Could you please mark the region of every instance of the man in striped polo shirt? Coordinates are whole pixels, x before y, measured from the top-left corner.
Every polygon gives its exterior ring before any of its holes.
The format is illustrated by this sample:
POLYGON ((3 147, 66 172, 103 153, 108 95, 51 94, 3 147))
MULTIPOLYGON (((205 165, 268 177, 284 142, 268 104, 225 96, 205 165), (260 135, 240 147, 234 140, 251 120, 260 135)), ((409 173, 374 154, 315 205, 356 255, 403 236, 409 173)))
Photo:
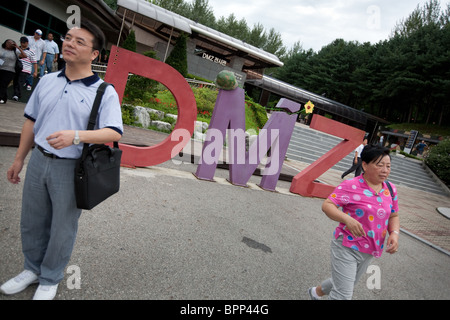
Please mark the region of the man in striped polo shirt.
POLYGON ((23 65, 23 69, 20 73, 16 73, 14 79, 14 93, 13 100, 19 101, 21 95, 21 91, 23 87, 27 85, 26 82, 27 77, 31 75, 35 78, 37 77, 37 62, 35 52, 30 49, 28 45, 29 43, 27 37, 20 37, 20 45, 23 51, 26 53, 27 57, 21 59, 23 65))

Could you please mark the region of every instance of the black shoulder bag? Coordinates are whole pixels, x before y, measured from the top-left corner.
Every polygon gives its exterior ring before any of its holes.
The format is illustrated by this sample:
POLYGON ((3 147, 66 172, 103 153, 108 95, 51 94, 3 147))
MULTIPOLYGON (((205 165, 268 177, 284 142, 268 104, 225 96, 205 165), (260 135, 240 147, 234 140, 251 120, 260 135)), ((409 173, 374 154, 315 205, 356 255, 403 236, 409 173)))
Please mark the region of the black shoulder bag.
POLYGON ((23 64, 22 62, 17 55, 16 51, 15 53, 16 58, 15 67, 15 72, 16 74, 20 74, 22 72, 23 68, 23 64))
MULTIPOLYGON (((120 167, 122 151, 119 149, 118 142, 115 141, 112 148, 104 144, 95 144, 91 145, 84 143, 82 155, 76 162, 75 173, 75 189, 77 208, 90 210, 103 201, 112 195, 118 192, 120 187, 120 167)), ((91 113, 88 125, 87 130, 93 130, 95 125, 99 107, 103 95, 109 83, 103 82, 98 88, 97 93, 91 113)))

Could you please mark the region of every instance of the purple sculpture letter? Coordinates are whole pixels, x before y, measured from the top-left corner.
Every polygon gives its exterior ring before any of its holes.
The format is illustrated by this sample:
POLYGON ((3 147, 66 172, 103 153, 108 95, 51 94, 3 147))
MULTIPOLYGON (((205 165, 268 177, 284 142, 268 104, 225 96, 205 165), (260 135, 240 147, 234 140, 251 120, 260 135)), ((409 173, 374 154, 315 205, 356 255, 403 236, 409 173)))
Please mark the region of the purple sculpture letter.
MULTIPOLYGON (((228 146, 230 182, 236 185, 246 186, 248 181, 260 162, 270 149, 270 153, 266 167, 263 171, 263 177, 259 186, 264 189, 274 191, 276 186, 295 123, 297 118, 297 114, 288 115, 284 112, 274 112, 269 119, 255 141, 250 145, 248 153, 245 149, 245 97, 243 88, 237 88, 233 90, 220 90, 217 99, 203 148, 201 158, 195 174, 197 178, 205 180, 213 180, 214 175, 223 145, 224 138, 228 132, 228 146)), ((300 108, 299 104, 283 98, 276 107, 286 109, 291 112, 297 112, 300 108)))

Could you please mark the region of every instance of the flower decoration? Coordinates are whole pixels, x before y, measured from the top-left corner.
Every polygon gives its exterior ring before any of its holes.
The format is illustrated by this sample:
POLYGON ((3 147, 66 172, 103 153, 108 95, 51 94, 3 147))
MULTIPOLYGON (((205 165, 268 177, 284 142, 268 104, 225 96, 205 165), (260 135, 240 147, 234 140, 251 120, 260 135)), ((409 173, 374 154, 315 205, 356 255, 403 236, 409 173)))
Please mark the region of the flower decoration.
POLYGON ((308 101, 304 106, 304 107, 301 111, 302 114, 309 114, 313 112, 314 108, 314 104, 310 101, 308 101))

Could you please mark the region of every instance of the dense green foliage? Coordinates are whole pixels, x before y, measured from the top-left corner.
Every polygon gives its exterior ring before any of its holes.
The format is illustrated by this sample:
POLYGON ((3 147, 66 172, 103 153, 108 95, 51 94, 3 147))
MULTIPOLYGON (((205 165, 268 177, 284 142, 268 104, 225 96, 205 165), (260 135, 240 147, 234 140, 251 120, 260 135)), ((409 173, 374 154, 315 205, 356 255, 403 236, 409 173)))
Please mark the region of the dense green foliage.
POLYGON ((122 117, 123 124, 128 125, 134 125, 136 120, 135 116, 133 115, 134 107, 131 106, 126 104, 121 105, 122 117))
POLYGON ((217 19, 214 15, 213 10, 209 4, 208 0, 191 0, 190 2, 183 0, 149 0, 149 2, 188 18, 192 20, 245 42, 281 57, 285 55, 287 50, 282 41, 281 34, 272 28, 267 32, 262 24, 258 23, 251 27, 249 27, 245 19, 237 20, 236 16, 232 13, 227 17, 222 16, 217 19))
POLYGON ((426 163, 435 173, 446 185, 450 185, 450 140, 446 140, 441 142, 437 145, 431 148, 428 158, 426 159, 426 163))
MULTIPOLYGON (((144 77, 136 75, 131 75, 128 79, 124 94, 124 101, 128 102, 129 101, 134 101, 140 99, 154 97, 157 91, 157 87, 159 83, 158 81, 154 80, 144 77)), ((156 59, 156 52, 152 51, 144 52, 144 55, 151 58, 156 59)))
POLYGON ((396 26, 390 39, 373 45, 369 43, 347 42, 341 39, 337 39, 317 52, 301 50, 291 55, 285 62, 285 66, 276 70, 276 77, 289 83, 319 94, 352 107, 386 119, 396 123, 408 122, 444 125, 450 125, 450 5, 442 12, 438 0, 431 0, 422 8, 418 7, 410 16, 396 26))
POLYGON ((387 125, 387 128, 392 129, 404 131, 408 131, 415 130, 419 131, 421 134, 426 135, 438 137, 449 137, 450 139, 450 126, 438 126, 430 124, 407 123, 403 123, 399 124, 393 124, 387 125))
MULTIPOLYGON (((145 77, 140 76, 136 75, 131 75, 128 79, 124 94, 124 102, 136 101, 138 99, 148 98, 154 96, 157 91, 158 82, 145 77)), ((128 36, 122 45, 123 48, 131 51, 136 52, 136 41, 135 34, 134 30, 131 30, 128 36)), ((152 51, 145 51, 144 55, 151 58, 156 59, 156 52, 152 51)))
MULTIPOLYGON (((280 33, 272 29, 267 32, 259 22, 250 28, 245 19, 237 20, 234 14, 224 17, 216 18, 208 0, 148 0, 150 2, 277 55, 285 63, 284 67, 270 70, 276 78, 360 110, 384 118, 393 123, 409 122, 442 125, 450 125, 450 3, 442 9, 438 0, 430 0, 421 7, 417 7, 410 15, 395 26, 389 39, 375 44, 354 42, 337 39, 317 52, 310 49, 305 51, 298 41, 288 52, 282 42, 280 33)), ((104 1, 113 7, 115 0, 104 1)))

